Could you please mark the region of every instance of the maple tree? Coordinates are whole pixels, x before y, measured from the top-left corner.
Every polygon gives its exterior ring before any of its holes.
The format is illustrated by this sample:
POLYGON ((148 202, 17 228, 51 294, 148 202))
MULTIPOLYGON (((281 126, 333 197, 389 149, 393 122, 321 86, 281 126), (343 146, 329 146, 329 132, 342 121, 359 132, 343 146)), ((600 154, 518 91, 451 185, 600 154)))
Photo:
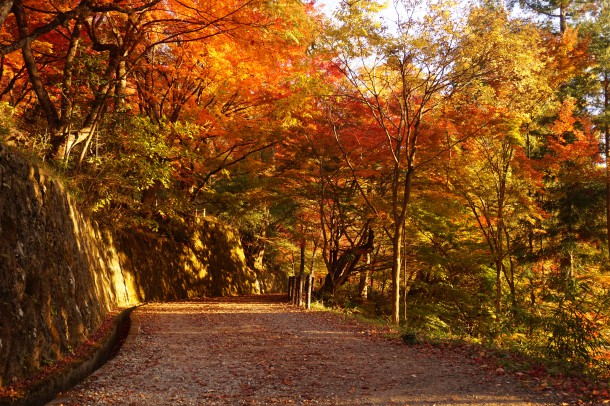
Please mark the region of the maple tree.
POLYGON ((493 59, 488 59, 487 63, 495 68, 486 72, 467 86, 468 91, 455 100, 456 110, 447 112, 447 142, 468 135, 466 140, 453 149, 453 153, 447 156, 446 174, 449 186, 462 198, 474 217, 487 244, 495 269, 495 311, 500 314, 502 299, 502 279, 508 284, 513 304, 516 304, 515 267, 514 247, 524 243, 518 240, 529 237, 522 224, 529 224, 529 229, 533 228, 542 215, 534 202, 535 190, 541 185, 542 175, 533 169, 527 155, 528 140, 523 132, 544 108, 543 99, 548 104, 552 97, 551 87, 545 82, 544 65, 541 59, 544 55, 540 47, 541 39, 536 37, 534 27, 523 27, 519 30, 511 29, 511 23, 500 13, 493 17, 493 12, 487 11, 485 20, 485 47, 495 48, 493 59))
MULTIPOLYGON (((299 208, 295 226, 295 238, 299 240, 300 258, 299 275, 305 269, 305 248, 308 241, 312 247, 312 262, 318 250, 326 269, 326 276, 317 293, 321 297, 333 296, 357 269, 362 258, 373 248, 374 235, 366 207, 361 200, 350 173, 343 165, 339 156, 340 151, 330 134, 324 118, 327 112, 327 108, 323 108, 313 114, 309 113, 302 116, 303 127, 295 136, 286 140, 278 154, 279 169, 280 175, 286 182, 287 191, 298 203, 299 208)), ((321 106, 320 97, 312 97, 309 104, 321 106)), ((352 128, 356 129, 358 120, 356 118, 352 128)), ((312 264, 310 273, 315 270, 312 264)), ((321 88, 329 89, 322 84, 321 88)))
POLYGON ((186 210, 182 195, 195 204, 202 204, 201 191, 210 186, 214 177, 222 177, 223 171, 275 145, 291 131, 291 109, 298 97, 298 76, 306 67, 308 57, 304 52, 315 30, 311 6, 295 2, 268 6, 256 1, 225 2, 203 6, 186 2, 86 2, 64 3, 60 9, 48 4, 13 2, 4 16, 2 28, 3 81, 7 97, 14 94, 19 83, 24 82, 24 93, 10 100, 33 124, 43 115, 50 147, 46 154, 65 161, 65 166, 96 183, 105 178, 104 186, 87 197, 96 208, 108 207, 116 199, 126 202, 120 195, 131 195, 136 206, 162 201, 169 205, 165 212, 175 203, 177 210, 186 210), (135 160, 139 171, 129 171, 129 160, 135 160), (176 198, 165 199, 169 193, 176 198), (268 74, 280 70, 282 74, 268 74))
POLYGON ((333 155, 319 165, 318 193, 319 205, 319 215, 322 238, 321 247, 323 259, 328 271, 324 282, 319 291, 334 294, 337 288, 345 283, 364 257, 373 251, 375 240, 375 233, 365 205, 359 202, 359 193, 356 185, 348 174, 340 173, 344 171, 333 164, 333 155))
MULTIPOLYGON (((249 58, 249 56, 233 52, 241 48, 225 49, 218 55, 218 50, 206 49, 207 41, 220 35, 231 38, 224 46, 233 42, 239 47, 252 42, 257 54, 250 63, 265 57, 267 62, 272 60, 264 48, 269 44, 278 45, 282 28, 278 27, 268 31, 268 37, 277 36, 274 41, 256 40, 259 31, 273 27, 298 8, 265 8, 262 3, 251 1, 224 2, 203 7, 185 2, 166 3, 156 0, 145 2, 68 2, 57 8, 45 2, 37 3, 10 2, 11 16, 4 18, 1 55, 11 57, 19 69, 12 73, 18 78, 22 64, 27 71, 29 84, 35 93, 37 102, 45 116, 51 135, 51 155, 67 159, 72 148, 83 141, 89 142, 109 108, 119 111, 126 108, 126 98, 136 87, 142 99, 149 103, 159 100, 162 106, 155 110, 152 106, 142 109, 147 113, 159 112, 175 122, 185 103, 193 96, 199 96, 206 79, 205 72, 197 74, 190 69, 206 71, 206 59, 218 64, 220 55, 249 58), (167 92, 165 96, 150 95, 148 86, 158 86, 164 82, 149 75, 165 76, 168 82, 164 88, 155 90, 167 92), (77 70, 89 70, 89 78, 76 77, 77 70), (191 84, 177 82, 175 70, 191 84), (15 60, 15 51, 21 51, 22 61, 15 60), (164 107, 176 110, 168 112, 162 111, 164 107), (39 74, 41 69, 47 69, 44 75, 39 74), (170 90, 172 98, 166 99, 170 90)), ((302 33, 295 35, 290 25, 300 24, 295 16, 283 26, 286 36, 283 43, 299 43, 298 35, 305 34, 305 26, 301 24, 302 33)), ((225 105, 223 114, 240 109, 238 99, 221 101, 225 105)), ((280 64, 287 59, 275 59, 280 64)))
MULTIPOLYGON (((415 172, 447 146, 433 145, 434 129, 443 106, 470 81, 487 72, 497 71, 500 60, 494 60, 493 35, 485 31, 488 47, 479 45, 476 29, 490 22, 483 12, 475 10, 469 14, 470 21, 450 18, 446 5, 438 4, 431 6, 426 17, 420 20, 412 16, 399 24, 396 36, 386 32, 369 14, 375 10, 374 4, 361 2, 356 5, 349 4, 338 16, 342 24, 332 33, 335 46, 342 50, 338 57, 339 68, 344 73, 347 85, 341 90, 345 97, 357 100, 368 110, 369 122, 367 132, 370 144, 363 148, 378 152, 368 160, 385 169, 389 185, 382 194, 388 197, 380 207, 380 200, 367 199, 370 209, 383 220, 381 226, 393 245, 392 285, 393 289, 393 322, 399 323, 399 293, 402 245, 415 172), (433 140, 427 145, 437 150, 427 151, 427 156, 419 157, 418 151, 427 138, 433 140), (356 40, 352 32, 362 33, 356 40), (379 153, 380 148, 385 150, 385 156, 379 153)), ((361 168, 352 157, 353 153, 342 138, 350 138, 341 132, 340 124, 332 123, 337 141, 341 146, 346 163, 355 174, 361 168)), ((360 185, 359 190, 366 196, 365 185, 360 185)), ((362 139, 357 139, 356 143, 363 144, 362 139)), ((354 176, 358 182, 361 177, 354 176)))

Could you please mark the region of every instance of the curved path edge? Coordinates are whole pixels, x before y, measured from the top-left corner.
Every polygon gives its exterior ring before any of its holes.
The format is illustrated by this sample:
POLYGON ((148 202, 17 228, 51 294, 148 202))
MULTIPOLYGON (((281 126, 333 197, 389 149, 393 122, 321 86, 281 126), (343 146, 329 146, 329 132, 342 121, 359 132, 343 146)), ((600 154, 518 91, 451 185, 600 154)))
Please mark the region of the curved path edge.
POLYGON ((62 367, 59 372, 53 373, 41 380, 36 382, 25 388, 25 393, 17 398, 0 397, 0 406, 43 405, 47 402, 53 399, 60 393, 69 389, 84 379, 104 364, 110 357, 118 342, 119 334, 120 329, 124 327, 126 323, 130 323, 131 312, 139 306, 134 306, 123 310, 119 314, 114 317, 114 321, 109 333, 93 345, 85 355, 70 363, 62 367))

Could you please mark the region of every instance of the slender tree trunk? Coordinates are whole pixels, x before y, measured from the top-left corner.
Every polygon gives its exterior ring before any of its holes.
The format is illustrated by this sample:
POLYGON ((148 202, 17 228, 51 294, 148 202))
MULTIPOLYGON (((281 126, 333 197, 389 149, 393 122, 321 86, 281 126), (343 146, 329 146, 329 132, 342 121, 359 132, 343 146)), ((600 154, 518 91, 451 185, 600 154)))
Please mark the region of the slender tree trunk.
POLYGON ((415 140, 409 141, 409 153, 406 158, 408 162, 406 172, 402 181, 399 172, 402 172, 399 166, 396 166, 394 190, 393 191, 393 218, 394 222, 393 229, 393 233, 391 237, 392 245, 392 323, 396 325, 400 324, 400 277, 401 271, 403 243, 405 235, 407 208, 410 202, 410 195, 414 170, 413 163, 415 159, 415 140), (398 186, 402 184, 402 189, 398 186))
POLYGON ((368 288, 370 281, 370 275, 371 257, 371 253, 368 253, 366 259, 366 266, 364 270, 360 273, 359 288, 359 297, 366 299, 368 296, 368 288))
POLYGON ((514 259, 511 254, 512 248, 512 242, 510 238, 510 235, 506 227, 503 227, 504 237, 505 240, 507 257, 509 265, 507 271, 507 267, 503 264, 503 271, 508 285, 510 290, 511 301, 511 305, 514 310, 517 305, 517 300, 515 280, 515 268, 514 259))
POLYGON ((407 291, 408 285, 407 280, 408 282, 407 275, 407 263, 406 259, 407 247, 407 242, 406 238, 403 238, 403 249, 402 254, 403 262, 402 260, 403 274, 403 287, 404 285, 403 294, 403 318, 406 322, 407 318, 407 291))
POLYGON ((316 255, 318 246, 318 239, 316 238, 313 242, 313 247, 310 265, 310 275, 314 276, 315 260, 316 255))
POLYGON ((504 220, 504 213, 503 209, 504 205, 504 200, 505 182, 502 182, 500 196, 499 195, 498 214, 497 237, 496 244, 497 242, 497 252, 496 250, 497 258, 497 269, 496 292, 496 311, 499 316, 502 306, 502 296, 503 298, 502 289, 501 276, 504 275, 507 280, 509 287, 512 285, 505 267, 504 262, 505 253, 508 252, 508 246, 506 251, 505 250, 505 245, 508 245, 508 241, 505 242, 503 235, 505 227, 504 220))
POLYGON ((501 282, 501 278, 503 270, 503 261, 504 251, 502 234, 504 225, 503 212, 503 184, 500 187, 500 194, 498 197, 498 215, 497 224, 495 232, 495 237, 496 255, 495 259, 496 273, 496 299, 495 303, 496 311, 496 315, 499 315, 501 311, 502 289, 501 282))
POLYGON ((77 53, 81 38, 81 29, 82 21, 77 21, 71 34, 69 47, 66 56, 66 60, 63 72, 62 95, 60 107, 60 118, 62 126, 67 128, 69 126, 72 119, 73 109, 73 96, 72 81, 77 53))
POLYGON ((402 258, 401 253, 403 234, 404 226, 398 222, 395 228, 395 234, 392 243, 392 320, 391 318, 393 324, 398 325, 400 321, 400 275, 402 258))
MULTIPOLYGON (((122 110, 125 106, 125 94, 127 86, 127 72, 126 61, 123 59, 121 59, 118 64, 117 69, 117 81, 115 87, 115 110, 122 110)), ((178 121, 175 120, 171 122, 178 121)))
POLYGON ((303 239, 300 243, 300 259, 299 272, 299 276, 303 277, 305 269, 305 263, 306 243, 303 239))
POLYGON ((560 19, 560 33, 563 34, 567 29, 567 7, 562 4, 560 6, 559 21, 560 19))
MULTIPOLYGON (((606 145, 604 147, 604 157, 606 161, 606 232, 608 255, 610 258, 610 129, 608 122, 604 122, 604 141, 606 145)), ((610 102, 610 86, 608 72, 604 72, 603 87, 604 85, 604 111, 607 115, 610 102)))
POLYGON ((496 314, 498 317, 501 311, 501 304, 502 294, 501 281, 502 263, 501 259, 497 258, 496 259, 496 298, 495 302, 496 314))

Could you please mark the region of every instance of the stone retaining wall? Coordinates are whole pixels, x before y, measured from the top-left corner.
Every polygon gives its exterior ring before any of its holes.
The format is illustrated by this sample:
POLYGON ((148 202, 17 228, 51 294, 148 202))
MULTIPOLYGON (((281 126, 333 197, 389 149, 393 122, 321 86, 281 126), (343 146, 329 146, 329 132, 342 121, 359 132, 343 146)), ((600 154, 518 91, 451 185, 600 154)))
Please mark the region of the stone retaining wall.
POLYGON ((150 234, 131 232, 117 235, 107 228, 101 227, 86 218, 61 183, 0 144, 0 386, 7 386, 12 380, 21 379, 35 373, 39 367, 52 363, 65 353, 75 348, 97 329, 109 311, 149 301, 171 300, 207 296, 259 293, 255 274, 247 268, 238 233, 230 228, 211 220, 200 220, 181 242, 150 234))

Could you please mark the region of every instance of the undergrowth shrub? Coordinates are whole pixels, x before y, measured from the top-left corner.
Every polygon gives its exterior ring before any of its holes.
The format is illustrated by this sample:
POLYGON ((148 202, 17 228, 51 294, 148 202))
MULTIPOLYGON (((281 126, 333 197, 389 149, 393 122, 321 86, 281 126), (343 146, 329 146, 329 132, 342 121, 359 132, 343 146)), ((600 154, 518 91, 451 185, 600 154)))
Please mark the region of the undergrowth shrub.
POLYGON ((557 303, 555 310, 547 317, 546 328, 548 335, 545 356, 552 362, 564 368, 582 372, 603 370, 603 366, 609 361, 601 355, 607 353, 609 346, 607 331, 608 301, 609 293, 598 294, 591 290, 586 283, 577 283, 564 294, 552 297, 557 303))

